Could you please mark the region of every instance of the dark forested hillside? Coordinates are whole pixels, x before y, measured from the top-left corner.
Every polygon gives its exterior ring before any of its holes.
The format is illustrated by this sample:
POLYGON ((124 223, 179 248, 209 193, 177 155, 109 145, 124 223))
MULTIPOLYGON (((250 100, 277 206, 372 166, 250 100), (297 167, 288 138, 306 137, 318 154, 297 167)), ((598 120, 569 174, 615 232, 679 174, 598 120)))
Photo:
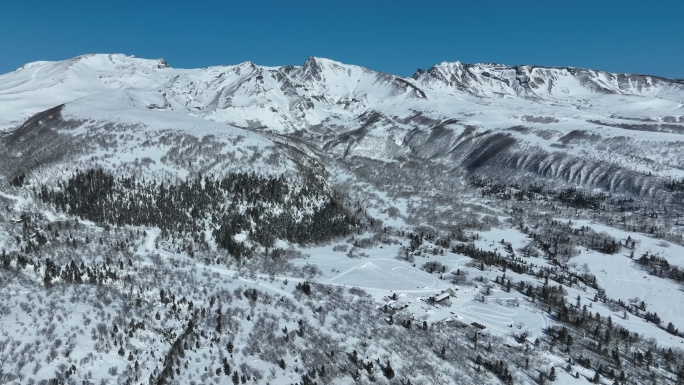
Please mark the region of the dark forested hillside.
POLYGON ((245 232, 250 243, 270 248, 278 238, 300 244, 314 243, 349 234, 359 223, 343 206, 340 198, 320 188, 297 184, 282 177, 268 177, 244 173, 233 173, 219 180, 206 176, 176 184, 160 183, 127 177, 118 178, 102 169, 91 169, 77 173, 54 189, 43 185, 37 193, 42 201, 54 204, 58 210, 82 217, 100 224, 157 226, 163 231, 191 235, 199 241, 205 241, 205 230, 210 228, 218 246, 226 249, 237 258, 248 255, 248 247, 234 237, 245 232))

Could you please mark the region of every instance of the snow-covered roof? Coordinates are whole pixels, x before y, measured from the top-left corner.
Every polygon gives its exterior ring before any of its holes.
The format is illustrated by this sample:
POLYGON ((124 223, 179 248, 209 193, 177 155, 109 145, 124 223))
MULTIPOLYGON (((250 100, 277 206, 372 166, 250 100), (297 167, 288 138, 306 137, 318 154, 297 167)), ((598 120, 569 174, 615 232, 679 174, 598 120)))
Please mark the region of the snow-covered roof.
POLYGON ((443 293, 436 295, 432 296, 432 297, 435 301, 439 302, 450 297, 452 295, 448 292, 443 292, 443 293))

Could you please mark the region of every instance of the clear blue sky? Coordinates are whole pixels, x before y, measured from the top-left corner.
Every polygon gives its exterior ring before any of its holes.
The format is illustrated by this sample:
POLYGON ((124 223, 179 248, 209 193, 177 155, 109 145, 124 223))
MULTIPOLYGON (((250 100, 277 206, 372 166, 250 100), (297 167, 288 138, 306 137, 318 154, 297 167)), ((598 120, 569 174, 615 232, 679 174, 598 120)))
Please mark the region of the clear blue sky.
POLYGON ((319 56, 404 76, 442 61, 485 62, 587 67, 617 72, 641 73, 684 79, 684 1, 581 0, 567 1, 546 0, 542 1, 405 1, 401 0, 239 1, 158 1, 6 0, 0 6, 0 73, 9 72, 27 62, 39 60, 61 60, 87 53, 122 53, 148 58, 164 58, 174 67, 187 68, 235 64, 249 60, 262 65, 302 64, 309 56, 319 56))

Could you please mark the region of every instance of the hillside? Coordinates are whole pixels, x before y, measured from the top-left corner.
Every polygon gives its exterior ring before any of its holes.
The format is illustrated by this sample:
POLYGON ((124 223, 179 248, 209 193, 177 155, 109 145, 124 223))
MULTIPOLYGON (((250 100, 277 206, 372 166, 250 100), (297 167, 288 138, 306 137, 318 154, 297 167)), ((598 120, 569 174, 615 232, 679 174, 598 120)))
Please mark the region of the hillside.
POLYGON ((267 67, 251 64, 178 70, 165 61, 99 53, 60 62, 34 62, 0 77, 0 365, 0 383, 242 384, 521 384, 556 383, 684 384, 684 290, 683 194, 684 188, 684 82, 654 76, 607 73, 588 69, 488 64, 441 63, 406 78, 313 56, 300 66, 267 67))

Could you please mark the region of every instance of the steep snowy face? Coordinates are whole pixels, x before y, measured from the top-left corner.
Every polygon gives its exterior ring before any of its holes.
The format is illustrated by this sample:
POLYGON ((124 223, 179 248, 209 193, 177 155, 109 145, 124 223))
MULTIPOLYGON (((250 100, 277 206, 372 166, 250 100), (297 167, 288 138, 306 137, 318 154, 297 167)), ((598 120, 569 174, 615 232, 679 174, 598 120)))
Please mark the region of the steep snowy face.
POLYGON ((403 96, 425 98, 424 93, 413 84, 402 78, 387 73, 375 72, 359 66, 347 65, 327 59, 311 57, 300 68, 292 68, 292 77, 299 83, 308 85, 310 90, 318 93, 323 96, 334 99, 334 103, 340 100, 359 99, 374 101, 380 101, 387 98, 403 96))
POLYGON ((445 62, 434 66, 426 71, 418 71, 413 77, 416 81, 417 85, 431 91, 440 92, 460 92, 480 96, 512 96, 537 98, 542 97, 578 97, 599 94, 613 94, 651 96, 674 96, 681 100, 684 89, 684 82, 646 75, 616 74, 603 71, 568 67, 560 68, 529 66, 516 66, 512 67, 499 64, 463 64, 459 62, 450 63, 445 62))
MULTIPOLYGON (((397 103, 407 99, 425 98, 425 94, 417 87, 405 79, 389 74, 379 73, 357 66, 344 64, 330 60, 312 57, 301 66, 265 67, 247 63, 232 67, 220 67, 180 77, 170 91, 188 89, 181 83, 190 81, 197 99, 184 101, 186 106, 196 105, 194 113, 213 120, 254 128, 268 128, 283 132, 305 129, 313 125, 318 125, 332 117, 355 116, 379 105, 397 103), (211 72, 210 79, 205 79, 211 72), (195 100, 201 100, 198 105, 195 100)), ((179 101, 187 97, 187 92, 176 92, 174 98, 179 101)))

